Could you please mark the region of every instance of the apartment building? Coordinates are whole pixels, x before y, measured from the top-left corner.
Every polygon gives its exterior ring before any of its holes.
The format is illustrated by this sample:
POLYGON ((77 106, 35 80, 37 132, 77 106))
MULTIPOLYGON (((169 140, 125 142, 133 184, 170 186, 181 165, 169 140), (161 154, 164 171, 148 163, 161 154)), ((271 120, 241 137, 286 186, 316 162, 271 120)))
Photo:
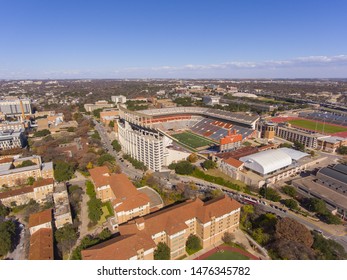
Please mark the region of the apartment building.
POLYGON ((98 167, 89 170, 93 184, 94 184, 97 198, 101 199, 103 201, 110 201, 113 207, 115 215, 114 223, 114 229, 120 224, 124 223, 131 219, 148 214, 150 211, 150 201, 147 195, 138 191, 125 174, 112 174, 106 166, 98 167))
POLYGON ((21 158, 17 155, 12 158, 3 158, 0 162, 0 186, 5 185, 9 187, 24 184, 29 177, 33 177, 37 180, 40 178, 46 179, 47 178, 53 178, 53 162, 42 163, 40 156, 34 155, 29 157, 25 157, 21 158), (26 165, 22 167, 23 162, 31 162, 30 165, 26 165))
POLYGON ((165 162, 165 159, 168 155, 168 151, 166 147, 172 144, 172 140, 156 131, 154 131, 143 129, 130 125, 130 123, 126 122, 123 124, 117 121, 118 125, 118 134, 119 142, 122 147, 122 151, 128 154, 132 157, 139 161, 143 162, 150 170, 160 172, 165 162))
POLYGON ((11 130, 8 130, 4 131, 0 131, 0 150, 8 150, 18 148, 23 148, 27 145, 27 141, 25 136, 23 132, 23 130, 16 130, 18 131, 11 130))
POLYGON ((239 228, 240 210, 241 205, 236 201, 228 197, 224 196, 207 202, 204 202, 199 199, 191 200, 169 208, 138 218, 123 225, 119 226, 120 236, 82 251, 82 258, 91 260, 104 259, 130 259, 132 260, 153 259, 153 253, 158 243, 163 242, 169 246, 171 259, 176 259, 186 254, 186 241, 191 234, 198 236, 204 249, 216 244, 221 240, 225 232, 234 232, 239 228))
POLYGON ((53 178, 47 178, 49 179, 44 179, 37 181, 31 186, 27 186, 17 189, 15 189, 3 192, 0 193, 0 200, 3 205, 10 207, 14 205, 20 205, 27 204, 32 199, 39 203, 43 203, 50 200, 53 194, 54 182, 53 178))

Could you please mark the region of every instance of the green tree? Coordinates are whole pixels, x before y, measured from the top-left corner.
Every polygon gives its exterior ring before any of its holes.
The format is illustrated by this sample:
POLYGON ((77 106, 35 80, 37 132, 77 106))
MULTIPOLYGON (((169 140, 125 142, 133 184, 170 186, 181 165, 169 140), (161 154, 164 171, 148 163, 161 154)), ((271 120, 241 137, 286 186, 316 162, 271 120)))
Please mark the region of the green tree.
POLYGON ((268 187, 261 187, 259 191, 259 194, 265 198, 275 202, 280 201, 281 197, 276 190, 268 187))
POLYGON ((10 213, 10 209, 4 205, 0 202, 0 217, 5 217, 10 213))
POLYGON ((27 182, 28 185, 33 185, 35 181, 35 178, 33 177, 28 177, 27 182))
POLYGON ((202 167, 206 169, 212 169, 217 167, 217 165, 214 161, 210 160, 206 160, 202 163, 202 167))
POLYGON ((258 243, 262 245, 264 245, 268 242, 270 238, 268 234, 264 233, 263 229, 261 228, 257 228, 252 232, 252 236, 254 240, 258 243))
POLYGON ((294 143, 294 149, 304 152, 305 150, 305 145, 297 141, 292 142, 294 143))
POLYGON ((99 109, 93 110, 93 112, 92 112, 94 116, 94 117, 99 118, 100 118, 100 113, 101 113, 103 109, 101 108, 99 109))
POLYGON ((287 199, 283 201, 283 204, 289 208, 294 210, 298 208, 298 204, 296 200, 292 199, 287 199))
POLYGON ((188 254, 189 252, 189 251, 193 253, 201 249, 202 248, 201 243, 201 242, 198 236, 191 234, 188 238, 186 242, 186 247, 188 254))
POLYGON ((14 168, 19 168, 31 166, 35 165, 37 164, 30 160, 25 160, 20 164, 18 165, 14 168))
POLYGON ((62 249, 63 255, 66 251, 70 251, 74 244, 76 243, 78 236, 76 231, 71 224, 66 224, 61 228, 57 229, 55 233, 55 240, 57 241, 58 245, 58 247, 62 249))
POLYGON ((114 123, 115 125, 114 121, 110 121, 108 125, 112 130, 114 127, 114 123))
POLYGON ((35 137, 44 137, 51 134, 51 133, 48 129, 45 129, 37 131, 32 135, 35 137))
POLYGON ((116 150, 116 152, 122 151, 121 150, 121 146, 117 140, 113 140, 111 144, 114 150, 116 150))
POLYGON ((102 230, 98 236, 99 239, 103 241, 109 239, 112 235, 111 231, 107 228, 106 228, 102 230))
POLYGON ((111 155, 107 153, 105 153, 101 155, 97 161, 98 165, 101 166, 105 164, 106 162, 113 163, 115 162, 115 158, 111 155))
POLYGON ((303 201, 305 207, 310 211, 322 214, 326 213, 327 210, 325 202, 323 200, 316 198, 307 198, 309 199, 305 199, 304 202, 303 201))
POLYGON ((71 179, 75 171, 73 166, 70 164, 66 162, 62 161, 57 161, 54 165, 54 175, 55 179, 59 182, 67 181, 71 179))
POLYGON ((338 216, 334 215, 330 212, 327 210, 326 212, 319 214, 320 217, 322 221, 326 222, 328 224, 333 224, 337 225, 342 223, 340 218, 338 216))
POLYGON ((159 242, 156 249, 155 248, 154 255, 154 259, 157 260, 170 260, 170 249, 167 244, 163 242, 159 242))
POLYGON ((15 223, 11 220, 7 220, 9 221, 0 222, 0 245, 1 243, 0 250, 0 256, 4 256, 13 249, 13 247, 15 236, 15 228, 16 230, 15 223))
POLYGON ((336 151, 337 151, 337 153, 344 155, 346 155, 347 153, 347 146, 343 146, 339 147, 336 151))
POLYGON ((286 185, 281 188, 282 192, 292 197, 295 197, 297 195, 297 191, 296 191, 295 187, 287 185, 286 185))
POLYGON ((194 167, 190 162, 186 161, 183 161, 176 163, 175 168, 175 172, 178 174, 184 175, 188 175, 192 173, 194 171, 194 167))
POLYGON ((102 203, 100 199, 95 198, 91 198, 87 203, 88 207, 88 216, 91 222, 93 223, 97 223, 100 219, 103 213, 102 208, 102 203))
POLYGON ((342 245, 331 239, 328 239, 324 238, 321 234, 315 233, 313 231, 314 242, 312 246, 312 248, 318 251, 319 253, 318 257, 319 259, 328 260, 346 260, 347 258, 347 254, 345 250, 342 245))

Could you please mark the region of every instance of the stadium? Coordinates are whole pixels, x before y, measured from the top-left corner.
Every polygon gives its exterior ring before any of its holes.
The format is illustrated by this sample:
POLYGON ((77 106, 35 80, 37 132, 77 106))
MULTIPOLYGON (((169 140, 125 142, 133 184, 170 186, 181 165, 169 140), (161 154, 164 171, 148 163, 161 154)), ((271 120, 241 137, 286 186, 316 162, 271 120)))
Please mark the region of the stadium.
POLYGON ((229 112, 216 109, 196 107, 177 107, 161 109, 151 109, 139 111, 130 111, 123 107, 120 107, 120 118, 117 124, 118 128, 118 137, 123 151, 132 157, 142 162, 152 171, 162 171, 171 163, 187 158, 193 151, 202 154, 233 150, 240 146, 242 141, 248 138, 255 137, 257 133, 254 128, 259 117, 253 115, 229 112))

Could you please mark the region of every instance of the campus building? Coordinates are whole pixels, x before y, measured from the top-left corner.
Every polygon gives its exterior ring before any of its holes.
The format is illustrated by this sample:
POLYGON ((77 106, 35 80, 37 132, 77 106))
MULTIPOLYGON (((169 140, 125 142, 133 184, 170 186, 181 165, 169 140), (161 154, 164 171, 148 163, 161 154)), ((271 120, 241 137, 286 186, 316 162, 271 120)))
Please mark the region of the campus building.
POLYGON ((33 156, 21 158, 18 156, 4 158, 0 159, 0 186, 7 185, 5 186, 11 187, 16 185, 20 185, 25 183, 29 177, 33 177, 36 181, 40 178, 46 179, 47 178, 53 178, 53 163, 51 162, 43 163, 40 156, 34 155, 33 156), (20 165, 24 162, 28 162, 30 161, 32 165, 27 165, 23 167, 20 165))
POLYGON ((220 149, 219 147, 220 152, 223 152, 235 150, 240 147, 241 147, 242 141, 242 135, 237 133, 236 130, 231 131, 229 128, 228 134, 225 137, 221 138, 220 139, 220 149))
POLYGON ((62 227, 66 224, 73 224, 70 206, 67 189, 65 185, 64 184, 62 185, 56 186, 53 195, 54 207, 53 212, 54 210, 54 217, 55 227, 58 229, 62 227))
POLYGON ((54 186, 54 182, 53 178, 47 178, 49 179, 44 179, 36 181, 32 186, 27 186, 20 188, 18 188, 3 192, 0 193, 0 200, 3 205, 10 207, 14 205, 18 206, 19 205, 27 204, 32 199, 39 203, 43 203, 51 200, 53 192, 54 186))
POLYGON ((84 104, 84 107, 87 112, 93 112, 94 110, 106 108, 111 108, 115 105, 112 104, 109 104, 107 101, 103 100, 99 101, 98 101, 94 104, 84 104))
POLYGON ((0 112, 1 112, 5 115, 11 117, 22 117, 25 115, 31 115, 32 113, 31 103, 30 99, 22 99, 15 97, 10 97, 12 98, 0 99, 0 112))
POLYGON ((0 131, 0 150, 8 150, 18 148, 22 148, 26 146, 27 145, 27 141, 25 136, 22 130, 16 130, 18 131, 11 130, 8 130, 4 131, 0 131))
POLYGON ((117 104, 118 103, 122 103, 122 104, 126 103, 126 99, 127 100, 125 96, 121 95, 116 95, 118 96, 111 96, 111 101, 117 104))
POLYGON ((89 170, 95 189, 97 198, 104 202, 106 201, 110 201, 114 210, 114 219, 112 219, 112 223, 113 229, 116 229, 118 225, 124 223, 133 218, 143 216, 150 213, 150 200, 148 196, 137 189, 131 182, 125 174, 118 174, 110 173, 109 169, 105 166, 97 167, 89 170))
POLYGON ((155 212, 129 222, 119 227, 120 236, 82 251, 82 258, 85 260, 98 260, 127 259, 134 260, 153 259, 153 253, 158 243, 163 242, 167 244, 170 249, 170 255, 171 259, 176 259, 186 254, 186 241, 190 235, 196 235, 200 240, 203 248, 207 248, 220 242, 225 232, 234 232, 239 228, 240 210, 241 205, 237 202, 228 197, 224 196, 207 202, 200 201, 200 199, 190 200, 169 208, 155 212))
POLYGON ((48 209, 41 212, 36 213, 29 216, 29 230, 31 235, 30 238, 29 256, 29 260, 53 260, 54 258, 53 240, 52 219, 52 209, 48 209))

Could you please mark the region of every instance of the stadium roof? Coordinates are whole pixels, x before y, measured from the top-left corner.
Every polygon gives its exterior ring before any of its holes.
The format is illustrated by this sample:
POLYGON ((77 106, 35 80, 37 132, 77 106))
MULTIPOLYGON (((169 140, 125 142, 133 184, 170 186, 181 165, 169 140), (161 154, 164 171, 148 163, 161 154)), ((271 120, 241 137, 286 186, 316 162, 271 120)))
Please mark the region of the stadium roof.
POLYGON ((309 156, 309 154, 292 149, 288 148, 283 147, 285 148, 282 148, 278 149, 284 152, 292 158, 292 160, 298 161, 299 160, 304 157, 309 156))
POLYGON ((245 167, 250 169, 262 175, 266 175, 267 174, 288 166, 292 164, 292 157, 285 152, 280 149, 275 150, 268 150, 264 151, 254 154, 243 157, 242 156, 239 160, 245 163, 245 167))

